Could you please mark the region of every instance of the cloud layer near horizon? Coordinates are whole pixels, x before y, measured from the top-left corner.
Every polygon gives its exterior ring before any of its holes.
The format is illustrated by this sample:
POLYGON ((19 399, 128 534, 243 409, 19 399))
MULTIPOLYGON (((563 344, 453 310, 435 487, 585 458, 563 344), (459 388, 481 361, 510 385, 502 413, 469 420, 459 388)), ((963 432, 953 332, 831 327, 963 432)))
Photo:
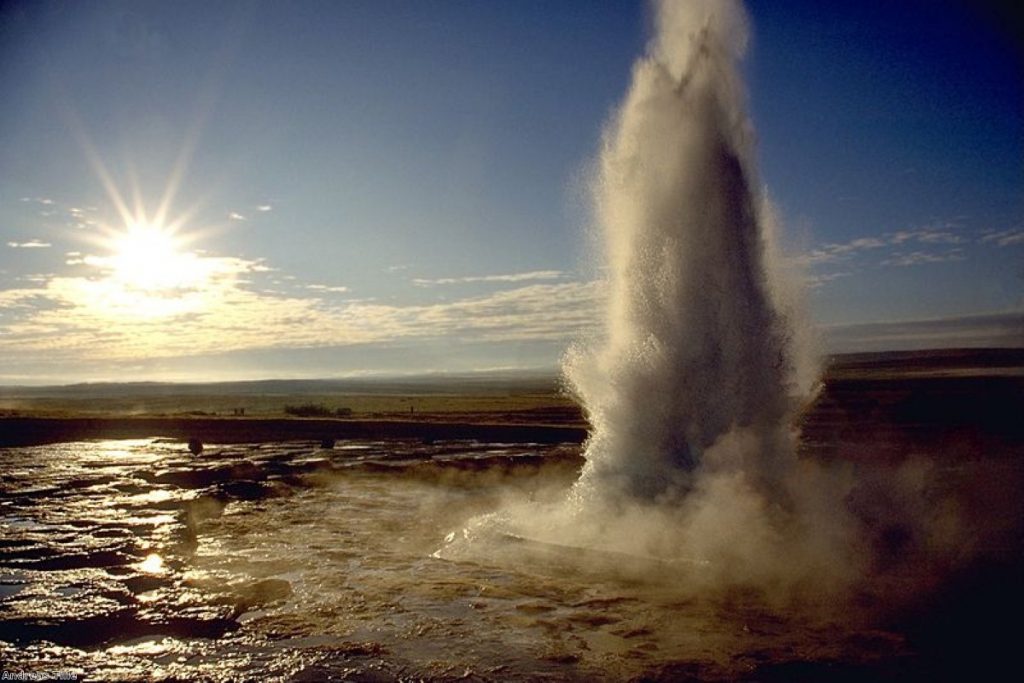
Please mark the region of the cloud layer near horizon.
POLYGON ((461 341, 569 340, 593 323, 601 285, 596 282, 535 283, 537 273, 466 279, 526 285, 451 301, 400 305, 337 298, 349 290, 344 286, 305 285, 290 293, 273 290, 263 284, 264 274, 270 270, 262 261, 196 255, 195 260, 206 272, 200 287, 167 293, 136 292, 116 284, 95 271, 83 276, 44 276, 30 286, 0 291, 0 351, 9 358, 60 363, 94 360, 125 360, 196 355, 266 348, 302 348, 445 338, 461 341))
POLYGON ((895 350, 911 350, 944 347, 972 348, 977 347, 1018 347, 1024 345, 1024 311, 1006 311, 980 314, 900 321, 883 321, 825 326, 821 331, 831 349, 842 352, 865 352, 895 350))
MULTIPOLYGON (((85 277, 40 277, 29 287, 0 291, 0 353, 15 364, 5 373, 9 378, 16 365, 50 366, 58 368, 194 357, 226 356, 258 350, 279 351, 377 346, 394 348, 396 354, 413 344, 554 344, 554 350, 593 330, 605 288, 600 281, 534 282, 532 277, 497 280, 513 288, 448 301, 401 305, 338 298, 347 288, 298 287, 293 295, 261 287, 270 270, 262 261, 202 256, 211 273, 201 295, 195 292, 193 305, 179 305, 164 315, 134 316, 118 311, 101 279, 85 277)), ((904 321, 885 321, 828 326, 821 330, 831 352, 925 348, 939 346, 1019 346, 1024 340, 1024 315, 1017 310, 974 315, 904 321)), ((341 373, 360 368, 338 368, 341 373)))
MULTIPOLYGON (((158 292, 117 281, 114 259, 67 249, 71 246, 26 235, 5 245, 24 254, 25 261, 57 272, 0 272, 0 353, 8 362, 0 371, 0 382, 29 366, 72 377, 81 369, 200 357, 237 357, 266 350, 282 358, 310 350, 378 348, 397 357, 431 346, 450 350, 461 344, 492 345, 492 358, 481 352, 476 362, 500 364, 514 348, 544 349, 529 357, 532 364, 554 365, 571 340, 595 332, 605 286, 598 280, 582 281, 569 272, 554 269, 432 277, 414 276, 417 267, 406 264, 387 268, 398 295, 378 300, 353 282, 314 282, 274 268, 263 259, 217 256, 198 251, 179 254, 170 272, 189 276, 158 292)), ((856 277, 897 267, 940 268, 945 264, 1021 247, 1024 234, 1020 229, 968 231, 952 223, 861 237, 839 244, 826 243, 789 258, 806 272, 806 284, 811 288, 828 287, 838 280, 856 287, 856 277)), ((830 352, 949 346, 1021 345, 1024 341, 1019 312, 1005 310, 968 316, 849 324, 826 327, 822 331, 830 352)), ((82 209, 69 208, 66 218, 73 230, 95 229, 95 223, 81 223, 82 209)), ((253 218, 268 214, 273 207, 266 204, 246 208, 253 218)), ((348 364, 337 372, 373 370, 352 365, 352 353, 344 352, 348 364)), ((62 206, 49 199, 34 201, 49 212, 62 206)))

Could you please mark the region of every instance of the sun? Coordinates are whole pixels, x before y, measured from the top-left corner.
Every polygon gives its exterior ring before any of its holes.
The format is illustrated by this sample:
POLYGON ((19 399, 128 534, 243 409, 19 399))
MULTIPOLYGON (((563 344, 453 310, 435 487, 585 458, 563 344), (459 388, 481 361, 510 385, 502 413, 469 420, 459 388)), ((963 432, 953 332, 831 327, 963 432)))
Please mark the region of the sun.
POLYGON ((186 139, 158 201, 151 204, 141 190, 131 164, 128 170, 128 196, 119 186, 91 142, 83 135, 80 141, 91 164, 110 201, 110 207, 90 222, 97 229, 81 236, 83 240, 98 248, 99 253, 89 253, 67 265, 80 265, 89 271, 85 275, 60 279, 58 285, 69 300, 79 303, 84 312, 110 323, 139 323, 135 331, 154 330, 165 323, 186 316, 202 315, 223 302, 226 293, 232 290, 240 270, 239 259, 207 255, 205 251, 191 248, 194 243, 214 228, 210 226, 197 229, 193 221, 199 209, 199 203, 173 214, 172 207, 195 144, 194 136, 186 139))
POLYGON ((198 312, 207 308, 214 293, 221 263, 218 259, 204 258, 186 248, 191 238, 180 232, 178 223, 166 225, 158 221, 148 220, 141 214, 136 217, 127 217, 121 229, 105 228, 105 235, 98 240, 106 255, 85 257, 85 263, 98 269, 98 276, 80 281, 77 285, 89 309, 103 316, 115 319, 154 320, 198 312))
POLYGON ((195 285, 197 275, 192 258, 181 250, 181 242, 172 231, 158 224, 140 221, 130 223, 122 233, 113 237, 111 246, 113 254, 108 258, 113 277, 124 286, 149 293, 157 293, 190 288, 195 285))
POLYGON ((129 160, 125 188, 119 185, 88 138, 83 134, 80 141, 110 203, 87 223, 95 228, 79 237, 96 249, 66 263, 81 267, 80 274, 55 280, 64 297, 79 306, 82 312, 107 325, 132 325, 133 338, 140 344, 158 345, 173 322, 200 317, 221 308, 244 281, 239 275, 252 269, 244 259, 212 255, 195 244, 224 226, 196 224, 202 202, 174 210, 175 200, 196 143, 194 130, 186 139, 161 192, 156 196, 148 195, 139 184, 133 163, 129 160))

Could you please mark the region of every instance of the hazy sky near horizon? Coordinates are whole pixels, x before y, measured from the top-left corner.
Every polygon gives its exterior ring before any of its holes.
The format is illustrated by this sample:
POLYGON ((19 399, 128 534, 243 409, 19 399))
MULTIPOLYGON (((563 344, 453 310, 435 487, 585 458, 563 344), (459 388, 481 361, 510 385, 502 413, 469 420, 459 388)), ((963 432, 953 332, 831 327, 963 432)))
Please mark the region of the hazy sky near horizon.
MULTIPOLYGON (((0 5, 0 352, 0 383, 47 383, 83 380, 222 379, 553 366, 572 339, 599 322, 601 289, 585 183, 605 122, 626 91, 632 66, 649 39, 650 8, 639 2, 89 2, 30 1, 0 5)), ((805 269, 812 315, 831 351, 1024 343, 1024 48, 1013 24, 986 3, 934 1, 832 3, 748 1, 753 39, 744 64, 762 181, 782 217, 787 255, 805 269)))

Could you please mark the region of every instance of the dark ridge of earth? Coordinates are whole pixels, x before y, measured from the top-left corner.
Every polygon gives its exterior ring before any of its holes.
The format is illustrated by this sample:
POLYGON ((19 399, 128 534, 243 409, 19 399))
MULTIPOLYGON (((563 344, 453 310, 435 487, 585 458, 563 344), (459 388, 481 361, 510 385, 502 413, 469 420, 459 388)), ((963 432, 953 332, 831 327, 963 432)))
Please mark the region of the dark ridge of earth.
POLYGON ((0 419, 0 446, 25 446, 95 439, 145 438, 155 436, 184 440, 195 439, 212 443, 281 442, 286 441, 338 439, 417 439, 428 441, 457 439, 509 443, 581 443, 586 437, 586 428, 547 425, 475 424, 460 422, 434 422, 367 420, 289 419, 114 417, 90 418, 10 417, 0 419))
MULTIPOLYGON (((860 377, 843 376, 826 380, 823 390, 800 417, 804 448, 822 457, 842 456, 863 440, 888 443, 893 454, 900 454, 908 443, 920 448, 949 445, 950 439, 960 441, 969 452, 984 448, 985 441, 995 439, 1014 450, 1024 443, 1024 422, 1018 418, 1024 402, 1024 375, 1011 374, 990 376, 860 377), (878 439, 879 434, 889 434, 889 439, 878 439)), ((195 438, 208 443, 278 442, 300 440, 357 439, 475 440, 485 442, 520 443, 582 443, 589 433, 581 410, 570 407, 534 408, 526 411, 456 412, 417 415, 416 419, 385 416, 368 419, 333 419, 119 416, 89 417, 54 417, 12 416, 0 417, 0 446, 24 446, 85 440, 162 437, 185 441, 195 438)))

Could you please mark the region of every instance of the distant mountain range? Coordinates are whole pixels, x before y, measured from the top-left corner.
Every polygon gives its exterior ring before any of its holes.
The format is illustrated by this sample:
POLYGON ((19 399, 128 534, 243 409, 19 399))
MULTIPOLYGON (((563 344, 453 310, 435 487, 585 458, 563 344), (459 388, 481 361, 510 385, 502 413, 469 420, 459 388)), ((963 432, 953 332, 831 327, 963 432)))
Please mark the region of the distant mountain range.
POLYGON ((383 376, 336 379, 274 379, 200 383, 152 382, 108 382, 82 383, 54 386, 0 386, 0 398, 53 398, 118 397, 128 395, 142 397, 199 395, 203 394, 236 395, 395 394, 407 395, 459 393, 551 393, 561 386, 560 376, 553 370, 527 371, 511 370, 450 374, 442 373, 392 377, 383 376))
MULTIPOLYGON (((146 382, 113 382, 81 383, 57 386, 0 386, 0 398, 99 398, 131 396, 139 397, 216 395, 237 395, 396 394, 411 395, 471 393, 524 394, 557 392, 562 385, 561 375, 554 369, 485 371, 468 373, 438 373, 408 376, 381 376, 335 379, 277 379, 202 383, 146 382)), ((936 370, 1003 368, 1024 368, 1024 348, 990 348, 986 349, 950 349, 843 354, 832 356, 827 364, 827 371, 854 370, 936 370)))

